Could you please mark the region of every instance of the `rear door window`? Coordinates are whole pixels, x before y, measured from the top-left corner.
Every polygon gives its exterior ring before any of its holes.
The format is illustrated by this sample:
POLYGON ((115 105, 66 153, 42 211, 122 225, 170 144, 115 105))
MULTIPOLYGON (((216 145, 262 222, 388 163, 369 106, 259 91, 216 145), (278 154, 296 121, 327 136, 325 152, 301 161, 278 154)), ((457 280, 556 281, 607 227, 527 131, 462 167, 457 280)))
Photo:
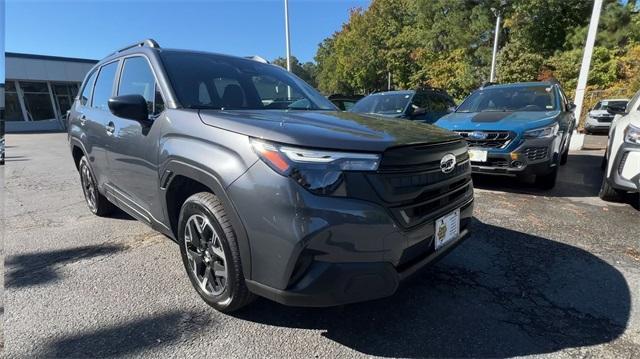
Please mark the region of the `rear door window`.
POLYGON ((108 100, 112 95, 113 89, 113 85, 118 64, 117 61, 106 65, 101 68, 96 81, 92 99, 92 107, 106 111, 108 111, 108 100))

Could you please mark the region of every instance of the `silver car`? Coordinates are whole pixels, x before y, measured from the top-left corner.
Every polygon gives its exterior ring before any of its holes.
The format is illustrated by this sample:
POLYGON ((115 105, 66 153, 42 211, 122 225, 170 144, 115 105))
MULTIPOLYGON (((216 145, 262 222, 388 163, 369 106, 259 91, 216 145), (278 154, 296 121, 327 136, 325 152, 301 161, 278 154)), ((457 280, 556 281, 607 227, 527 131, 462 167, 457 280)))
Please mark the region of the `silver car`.
POLYGON ((608 111, 609 106, 616 107, 626 107, 629 100, 627 99, 604 99, 597 102, 592 109, 588 112, 584 128, 586 133, 589 134, 597 132, 604 133, 608 133, 614 117, 615 116, 608 111))

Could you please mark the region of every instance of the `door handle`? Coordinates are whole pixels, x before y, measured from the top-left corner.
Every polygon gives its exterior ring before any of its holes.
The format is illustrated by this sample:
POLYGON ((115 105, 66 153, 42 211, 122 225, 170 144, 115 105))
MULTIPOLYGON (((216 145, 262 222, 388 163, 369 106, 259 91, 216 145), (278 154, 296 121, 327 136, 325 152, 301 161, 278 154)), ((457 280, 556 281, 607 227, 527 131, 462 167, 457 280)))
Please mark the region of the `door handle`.
POLYGON ((85 115, 81 115, 79 119, 80 125, 83 126, 85 125, 87 120, 85 115))
POLYGON ((113 135, 113 134, 115 130, 115 126, 113 122, 109 122, 106 127, 106 128, 107 135, 113 135))

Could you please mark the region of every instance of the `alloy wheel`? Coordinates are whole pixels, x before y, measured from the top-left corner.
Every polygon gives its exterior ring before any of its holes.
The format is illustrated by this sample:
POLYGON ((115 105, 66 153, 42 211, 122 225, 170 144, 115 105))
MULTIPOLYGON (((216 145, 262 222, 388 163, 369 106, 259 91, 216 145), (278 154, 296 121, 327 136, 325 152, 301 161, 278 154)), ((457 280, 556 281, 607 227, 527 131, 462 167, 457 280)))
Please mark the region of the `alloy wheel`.
POLYGON ((220 236, 205 216, 197 214, 194 214, 187 220, 184 237, 186 252, 190 269, 201 290, 210 295, 216 296, 222 294, 226 288, 228 275, 227 264, 225 253, 220 236))
POLYGON ((95 212, 97 208, 97 204, 96 191, 95 184, 89 168, 85 163, 81 167, 81 180, 83 191, 87 204, 92 211, 95 212))

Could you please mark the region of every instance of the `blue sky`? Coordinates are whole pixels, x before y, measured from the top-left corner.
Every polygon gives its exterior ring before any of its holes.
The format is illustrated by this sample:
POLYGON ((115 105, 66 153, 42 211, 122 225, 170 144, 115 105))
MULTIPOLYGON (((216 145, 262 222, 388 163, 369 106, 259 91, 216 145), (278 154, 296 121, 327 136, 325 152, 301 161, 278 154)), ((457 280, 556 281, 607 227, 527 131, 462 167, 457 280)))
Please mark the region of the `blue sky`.
MULTIPOLYGON (((6 0, 6 51, 85 58, 99 59, 118 48, 139 40, 150 37, 156 39, 162 47, 194 49, 238 55, 259 55, 270 60, 285 55, 283 0, 208 0, 192 1, 166 0, 108 1, 78 0, 6 0)), ((313 60, 318 43, 339 29, 348 18, 349 10, 354 7, 367 7, 369 0, 289 0, 292 54, 302 61, 313 60)))

